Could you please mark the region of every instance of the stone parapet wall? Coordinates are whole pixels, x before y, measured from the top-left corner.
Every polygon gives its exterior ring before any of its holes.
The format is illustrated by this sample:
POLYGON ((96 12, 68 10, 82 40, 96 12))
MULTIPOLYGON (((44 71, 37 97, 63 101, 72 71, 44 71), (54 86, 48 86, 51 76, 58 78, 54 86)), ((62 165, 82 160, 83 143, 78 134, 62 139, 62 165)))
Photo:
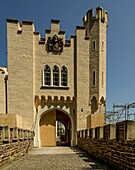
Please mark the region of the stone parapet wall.
POLYGON ((106 125, 103 127, 98 127, 94 129, 84 130, 78 132, 78 146, 82 149, 93 155, 98 158, 119 168, 124 170, 128 169, 135 170, 135 122, 131 121, 125 121, 123 122, 118 123, 115 125, 106 125))
POLYGON ((17 157, 23 155, 28 152, 28 150, 32 149, 34 145, 33 146, 34 137, 34 133, 32 131, 20 129, 18 128, 12 128, 8 126, 4 126, 0 125, 0 165, 2 165, 7 162, 11 160, 13 160, 17 157))

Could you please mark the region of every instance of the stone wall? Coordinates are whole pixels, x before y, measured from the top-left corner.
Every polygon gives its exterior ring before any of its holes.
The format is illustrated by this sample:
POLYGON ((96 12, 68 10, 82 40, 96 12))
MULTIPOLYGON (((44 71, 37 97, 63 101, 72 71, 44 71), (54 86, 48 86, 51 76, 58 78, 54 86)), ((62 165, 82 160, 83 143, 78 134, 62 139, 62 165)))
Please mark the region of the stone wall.
POLYGON ((22 117, 17 114, 1 114, 0 112, 0 125, 14 127, 22 128, 22 117))
POLYGON ((12 128, 8 126, 1 126, 0 124, 0 165, 2 165, 7 162, 13 160, 17 157, 23 155, 29 151, 33 146, 33 142, 34 134, 32 131, 20 129, 18 128, 12 128))
POLYGON ((115 125, 110 124, 102 127, 92 128, 94 129, 88 129, 80 131, 78 131, 78 146, 82 149, 86 151, 96 157, 119 168, 124 169, 128 169, 135 170, 135 121, 125 121, 118 123, 115 125))
POLYGON ((34 71, 34 56, 33 47, 34 49, 33 37, 34 25, 32 21, 22 21, 22 26, 20 25, 18 20, 7 19, 7 40, 8 62, 8 89, 7 87, 8 93, 8 113, 11 114, 17 114, 22 117, 22 127, 30 130, 33 124, 34 118, 35 109, 34 111, 34 94, 35 96, 34 89, 34 76, 35 78, 34 71))

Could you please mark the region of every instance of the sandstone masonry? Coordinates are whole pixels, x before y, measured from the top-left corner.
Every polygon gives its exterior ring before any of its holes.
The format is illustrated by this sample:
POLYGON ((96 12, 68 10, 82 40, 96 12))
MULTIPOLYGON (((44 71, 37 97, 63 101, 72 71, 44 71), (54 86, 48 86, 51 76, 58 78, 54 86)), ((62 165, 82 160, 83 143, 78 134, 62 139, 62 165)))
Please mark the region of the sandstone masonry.
MULTIPOLYGON (((70 40, 66 40, 66 32, 60 29, 60 20, 51 20, 51 28, 46 30, 45 38, 41 38, 39 32, 35 31, 35 27, 33 21, 23 20, 21 24, 18 20, 12 19, 7 19, 7 39, 8 61, 8 69, 7 104, 7 111, 4 110, 0 110, 3 114, 8 113, 7 115, 14 115, 9 117, 3 116, 3 122, 0 123, 4 125, 9 125, 6 123, 12 121, 12 126, 30 130, 34 127, 35 135, 34 145, 39 146, 56 145, 56 121, 59 121, 65 124, 66 137, 68 144, 72 146, 76 145, 76 131, 86 128, 92 128, 104 125, 104 115, 106 104, 106 32, 108 25, 108 13, 100 7, 97 7, 95 17, 93 9, 88 11, 83 19, 83 26, 76 26, 75 35, 70 36, 70 40), (52 134, 49 138, 54 140, 50 142, 46 137, 52 134), (46 114, 50 115, 48 117, 44 116, 46 114), (45 130, 46 134, 43 133, 45 130)), ((2 97, 2 108, 5 108, 4 90, 3 88, 2 97)))
POLYGON ((127 170, 132 169, 130 170, 135 170, 135 130, 134 132, 135 126, 135 122, 133 121, 123 121, 125 122, 120 122, 115 125, 112 124, 106 125, 103 127, 97 127, 93 129, 88 129, 80 131, 78 131, 78 146, 82 149, 93 155, 98 158, 111 164, 116 166, 121 169, 127 170))

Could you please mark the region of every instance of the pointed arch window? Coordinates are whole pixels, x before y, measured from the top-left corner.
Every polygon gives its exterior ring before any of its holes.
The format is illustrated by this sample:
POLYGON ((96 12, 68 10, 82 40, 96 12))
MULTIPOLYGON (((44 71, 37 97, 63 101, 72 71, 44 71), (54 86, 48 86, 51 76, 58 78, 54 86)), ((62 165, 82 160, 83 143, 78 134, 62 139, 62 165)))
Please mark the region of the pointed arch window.
POLYGON ((47 65, 45 65, 44 70, 44 85, 49 85, 47 86, 51 85, 51 68, 47 65))
POLYGON ((61 70, 61 86, 67 86, 68 72, 66 67, 64 65, 61 70))
POLYGON ((53 86, 59 86, 59 68, 55 65, 53 68, 53 86))

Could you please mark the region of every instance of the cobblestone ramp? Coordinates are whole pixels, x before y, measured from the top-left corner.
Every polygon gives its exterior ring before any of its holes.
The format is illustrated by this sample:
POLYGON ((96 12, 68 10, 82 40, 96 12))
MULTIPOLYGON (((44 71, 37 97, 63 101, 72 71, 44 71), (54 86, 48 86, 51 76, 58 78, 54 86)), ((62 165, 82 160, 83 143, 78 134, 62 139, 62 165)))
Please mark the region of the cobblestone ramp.
POLYGON ((61 147, 42 147, 40 148, 35 148, 30 151, 29 152, 27 155, 20 157, 13 161, 8 163, 8 164, 1 167, 0 168, 2 170, 63 170, 67 169, 68 170, 90 170, 88 169, 95 170, 117 170, 113 168, 94 160, 86 153, 77 148, 61 147))

